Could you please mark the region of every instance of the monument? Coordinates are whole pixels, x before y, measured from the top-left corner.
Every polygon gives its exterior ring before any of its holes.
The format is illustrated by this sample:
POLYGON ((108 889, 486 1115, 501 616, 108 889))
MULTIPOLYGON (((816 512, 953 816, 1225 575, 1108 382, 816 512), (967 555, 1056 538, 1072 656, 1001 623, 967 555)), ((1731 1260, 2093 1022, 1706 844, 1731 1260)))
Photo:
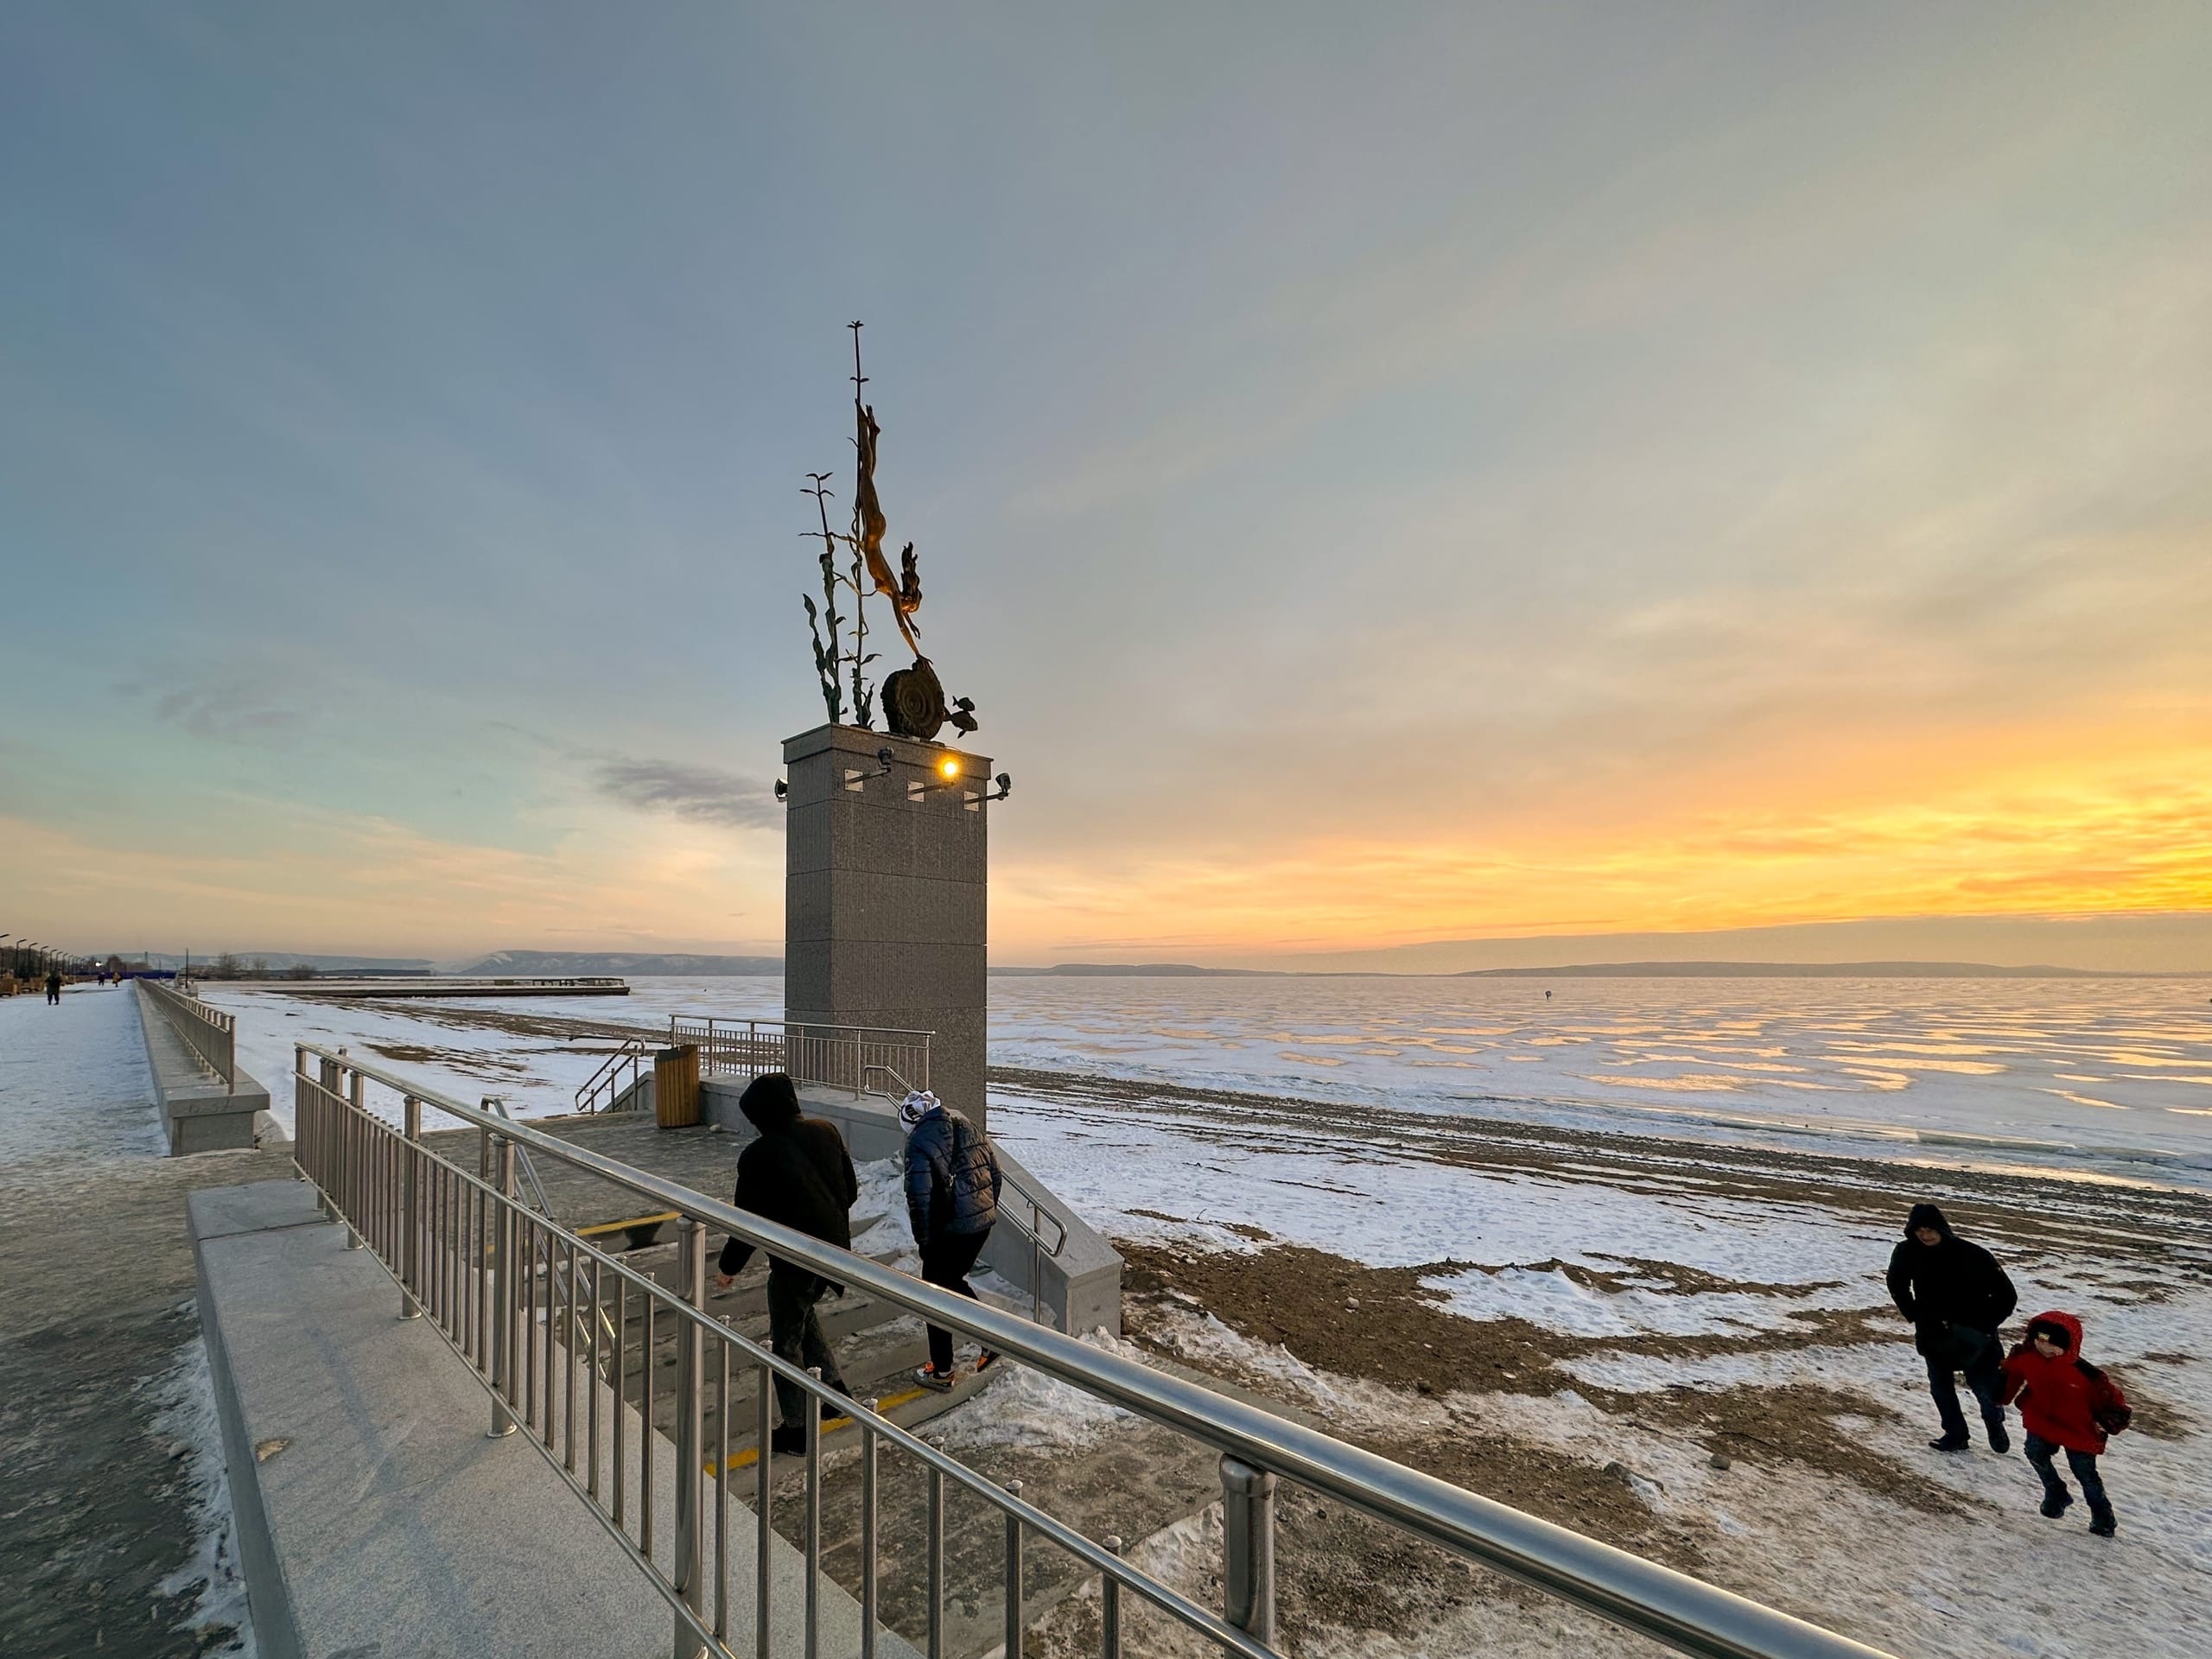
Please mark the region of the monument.
MULTIPOLYGON (((828 722, 785 741, 787 826, 785 939, 786 1023, 931 1032, 928 1085, 949 1105, 985 1123, 988 807, 1011 788, 987 756, 938 741, 947 727, 963 737, 977 729, 973 700, 947 698, 936 669, 919 646, 920 580, 913 543, 906 543, 896 574, 882 550, 887 524, 874 481, 880 427, 864 397, 857 321, 853 344, 856 481, 849 530, 831 530, 827 474, 810 474, 807 492, 817 500, 823 603, 804 600, 828 722), (871 683, 867 601, 881 597, 913 661, 880 683, 881 732, 876 729, 878 688, 871 683)), ((866 1087, 891 1087, 880 1074, 862 1080, 866 1087)))

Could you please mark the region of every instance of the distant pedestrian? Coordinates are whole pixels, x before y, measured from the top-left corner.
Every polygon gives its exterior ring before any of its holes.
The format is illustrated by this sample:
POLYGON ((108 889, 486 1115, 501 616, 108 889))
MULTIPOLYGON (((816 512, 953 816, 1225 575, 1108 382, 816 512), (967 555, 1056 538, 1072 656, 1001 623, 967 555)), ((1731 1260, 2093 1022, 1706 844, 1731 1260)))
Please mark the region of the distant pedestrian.
MULTIPOLYGON (((914 1091, 900 1105, 900 1121, 907 1134, 905 1179, 911 1227, 920 1254, 924 1281, 974 1299, 976 1294, 968 1280, 996 1220, 1002 1174, 990 1141, 959 1112, 945 1108, 931 1092, 914 1091)), ((916 1372, 917 1382, 934 1390, 950 1389, 955 1381, 952 1332, 931 1325, 927 1327, 930 1362, 916 1372)), ((977 1361, 976 1370, 987 1370, 997 1357, 986 1348, 977 1361)))
POLYGON ((2054 1467, 2054 1453, 2061 1449, 2090 1510, 2092 1534, 2107 1538, 2116 1533, 2116 1520, 2096 1464, 2110 1436, 2126 1427, 2133 1415, 2124 1394, 2106 1373, 2081 1358, 2082 1325, 2073 1314, 2052 1310, 2030 1321, 2027 1338, 2005 1359, 2002 1399, 2019 1404, 2025 1434, 2024 1452, 2043 1483, 2044 1496, 2040 1512, 2047 1518, 2058 1519, 2075 1500, 2054 1467))
MULTIPOLYGON (((858 1183, 849 1154, 834 1123, 802 1116, 792 1079, 781 1072, 757 1077, 741 1096, 741 1109, 760 1135, 740 1155, 734 1197, 735 1206, 843 1249, 851 1247, 850 1208, 858 1198, 858 1183)), ((842 1295, 844 1286, 772 1255, 767 1287, 771 1346, 774 1355, 802 1368, 818 1368, 823 1381, 840 1393, 849 1393, 834 1353, 821 1329, 816 1306, 825 1294, 842 1295)), ((773 1452, 790 1454, 803 1451, 810 1395, 798 1384, 779 1376, 774 1382, 781 1424, 771 1436, 773 1452)), ((727 1290, 754 1249, 734 1236, 727 1239, 718 1262, 717 1287, 727 1290)))
POLYGON ((64 982, 58 971, 49 973, 45 982, 48 1005, 60 1005, 64 982))
POLYGON ((1911 1208, 1903 1239, 1893 1249, 1886 1284, 1899 1312, 1916 1326, 1916 1348, 1925 1362, 1929 1387, 1943 1433, 1929 1445, 1940 1452, 1966 1451, 1971 1443, 1953 1376, 1961 1372, 1980 1409, 1990 1447, 2001 1454, 2011 1449, 2002 1401, 2002 1347, 1997 1332, 2017 1306, 2018 1294, 2005 1272, 1985 1249, 1955 1235, 1937 1205, 1924 1202, 1911 1208))

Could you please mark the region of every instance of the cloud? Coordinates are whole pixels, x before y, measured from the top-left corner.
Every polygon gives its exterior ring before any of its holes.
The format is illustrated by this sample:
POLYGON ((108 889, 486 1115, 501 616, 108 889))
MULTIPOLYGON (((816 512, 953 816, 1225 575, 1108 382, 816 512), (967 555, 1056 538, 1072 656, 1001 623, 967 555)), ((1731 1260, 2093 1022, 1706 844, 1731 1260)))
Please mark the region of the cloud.
POLYGON ((143 680, 130 681, 119 688, 127 695, 152 696, 156 715, 196 739, 223 742, 252 742, 283 736, 296 729, 305 718, 299 710, 276 703, 259 683, 241 676, 190 673, 181 683, 166 686, 143 680))
POLYGON ((664 812, 681 818, 741 829, 769 829, 779 823, 783 816, 768 785, 758 779, 716 769, 665 760, 607 758, 597 762, 594 785, 605 798, 639 810, 664 812))

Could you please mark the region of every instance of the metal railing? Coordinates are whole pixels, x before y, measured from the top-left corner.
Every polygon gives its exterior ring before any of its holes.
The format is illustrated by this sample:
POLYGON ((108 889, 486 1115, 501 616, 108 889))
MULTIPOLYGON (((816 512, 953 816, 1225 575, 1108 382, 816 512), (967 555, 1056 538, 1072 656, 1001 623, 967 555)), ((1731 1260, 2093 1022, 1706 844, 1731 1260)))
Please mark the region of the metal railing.
POLYGON ((849 1090, 856 1099, 866 1091, 866 1080, 872 1068, 887 1068, 920 1079, 919 1087, 929 1087, 931 1031, 850 1027, 776 1020, 720 1020, 709 1017, 673 1015, 670 1021, 670 1046, 693 1044, 700 1049, 702 1077, 786 1072, 795 1081, 849 1090))
POLYGON ((575 1093, 575 1110, 581 1114, 594 1114, 612 1109, 628 1090, 634 1087, 651 1064, 651 1052, 644 1039, 632 1038, 623 1042, 575 1093))
POLYGON ((645 1172, 316 1046, 296 1049, 296 1161, 356 1246, 366 1244, 400 1284, 402 1319, 425 1315, 492 1394, 492 1432, 522 1430, 672 1607, 677 1659, 748 1651, 730 1644, 731 1526, 748 1519, 755 1532, 753 1654, 769 1654, 773 1556, 771 1403, 778 1378, 802 1391, 805 1654, 817 1653, 823 1476, 817 1398, 852 1418, 859 1429, 861 1655, 874 1659, 877 1630, 879 1460, 886 1451, 913 1459, 927 1471, 926 1652, 941 1659, 944 1637, 945 1487, 957 1486, 1000 1510, 1006 1519, 1006 1659, 1023 1654, 1023 1559, 1031 1539, 1053 1545, 1101 1577, 1103 1655, 1119 1659, 1122 1597, 1133 1594, 1224 1652, 1260 1659, 1275 1656, 1274 1491, 1287 1479, 1629 1629, 1706 1659, 1881 1659, 1876 1650, 1235 1400, 902 1274, 645 1172), (792 1265, 834 1279, 1219 1452, 1224 1494, 1225 1609, 1217 1615, 1036 1506, 730 1328, 703 1312, 707 1230, 728 1233, 792 1265), (518 1202, 514 1160, 524 1147, 677 1213, 678 1285, 662 1285, 518 1202), (675 1333, 674 1538, 655 1535, 652 1353, 657 1325, 675 1333), (729 1446, 732 1368, 757 1375, 759 1445, 751 1517, 732 1499, 729 1446), (420 1141, 426 1107, 479 1129, 477 1173, 437 1155, 420 1141), (365 1109, 365 1079, 401 1095, 399 1126, 365 1109), (645 1358, 632 1418, 626 1358, 634 1313, 645 1358), (702 1425, 710 1396, 718 1433, 710 1461, 702 1425))
POLYGON ((227 1092, 236 1093, 235 1018, 205 1003, 195 996, 146 978, 137 981, 141 994, 149 995, 170 1027, 208 1071, 226 1084, 227 1092))

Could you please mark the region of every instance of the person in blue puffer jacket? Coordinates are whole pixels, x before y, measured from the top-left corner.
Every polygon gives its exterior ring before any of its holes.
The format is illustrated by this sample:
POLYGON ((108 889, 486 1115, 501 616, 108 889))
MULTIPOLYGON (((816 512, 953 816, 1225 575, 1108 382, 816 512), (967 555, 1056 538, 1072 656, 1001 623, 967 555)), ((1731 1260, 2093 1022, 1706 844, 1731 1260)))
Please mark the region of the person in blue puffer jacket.
MULTIPOLYGON (((944 1107, 931 1092, 914 1091, 900 1105, 900 1121, 907 1135, 904 1181, 912 1233, 920 1253, 924 1281, 975 1299, 976 1294, 968 1279, 997 1218, 1001 1173, 990 1141, 960 1113, 944 1107)), ((921 1385, 942 1392, 953 1385, 953 1338, 950 1332, 931 1325, 927 1330, 931 1359, 915 1375, 921 1385)), ((997 1357, 986 1348, 977 1362, 977 1371, 987 1370, 997 1357)))

